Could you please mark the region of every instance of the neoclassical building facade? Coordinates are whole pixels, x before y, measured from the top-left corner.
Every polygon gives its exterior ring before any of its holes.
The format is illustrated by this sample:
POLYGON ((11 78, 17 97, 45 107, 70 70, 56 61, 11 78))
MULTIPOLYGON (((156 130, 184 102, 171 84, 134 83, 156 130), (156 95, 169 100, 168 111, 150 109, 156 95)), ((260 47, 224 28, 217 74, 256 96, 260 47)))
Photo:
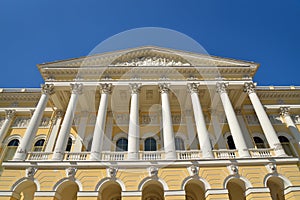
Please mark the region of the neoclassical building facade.
POLYGON ((222 200, 226 199, 235 200, 249 199, 295 200, 300 199, 300 177, 299 166, 300 144, 300 86, 260 86, 252 80, 259 66, 257 63, 218 57, 153 46, 141 47, 40 64, 38 68, 45 81, 40 88, 0 88, 0 199, 15 200, 21 199, 54 200, 92 199, 99 200, 222 200))

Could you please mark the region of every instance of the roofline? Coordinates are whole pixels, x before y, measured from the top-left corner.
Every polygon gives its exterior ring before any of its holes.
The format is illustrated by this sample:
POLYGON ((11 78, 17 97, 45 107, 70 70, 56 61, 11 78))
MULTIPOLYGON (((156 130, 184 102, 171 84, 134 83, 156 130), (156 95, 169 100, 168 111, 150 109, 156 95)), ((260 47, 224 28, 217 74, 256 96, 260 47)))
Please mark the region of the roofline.
POLYGON ((148 45, 144 46, 141 46, 132 48, 122 49, 114 51, 111 51, 100 53, 84 56, 77 57, 73 58, 66 59, 53 61, 51 62, 47 62, 39 64, 37 64, 38 68, 43 66, 46 65, 53 64, 61 62, 70 61, 78 59, 90 58, 98 56, 104 56, 108 54, 115 53, 119 53, 129 51, 135 51, 141 49, 157 49, 171 51, 175 51, 183 53, 190 54, 194 56, 198 56, 200 55, 204 57, 208 57, 212 58, 223 59, 230 61, 239 62, 243 62, 248 63, 252 65, 256 65, 257 67, 257 69, 260 65, 261 64, 252 61, 248 61, 237 59, 223 57, 211 55, 203 54, 195 52, 188 51, 176 49, 174 49, 163 47, 148 45))

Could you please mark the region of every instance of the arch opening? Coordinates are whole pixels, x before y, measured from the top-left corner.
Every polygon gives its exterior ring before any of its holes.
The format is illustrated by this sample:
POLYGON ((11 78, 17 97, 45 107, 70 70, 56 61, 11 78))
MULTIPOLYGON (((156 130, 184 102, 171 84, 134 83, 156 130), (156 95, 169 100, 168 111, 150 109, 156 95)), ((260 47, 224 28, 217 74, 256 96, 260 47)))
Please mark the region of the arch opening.
POLYGON ((154 180, 150 180, 152 181, 149 181, 143 186, 142 191, 142 200, 164 200, 164 190, 162 184, 158 181, 154 180))
POLYGON ((79 191, 79 187, 75 182, 71 181, 66 181, 59 185, 56 191, 56 198, 57 196, 59 200, 76 200, 77 198, 77 192, 79 191))
POLYGON ((121 200, 121 194, 122 190, 120 185, 117 182, 113 181, 108 181, 104 183, 99 190, 99 194, 98 199, 101 200, 121 200))
POLYGON ((186 183, 184 190, 185 188, 186 196, 186 200, 205 200, 205 188, 204 184, 201 181, 193 179, 189 181, 188 181, 187 185, 186 183))
POLYGON ((14 190, 15 193, 18 194, 19 194, 20 200, 30 200, 34 199, 34 194, 37 190, 37 187, 33 180, 26 180, 17 185, 16 188, 14 190))
POLYGON ((226 186, 226 187, 228 190, 228 195, 230 200, 246 200, 245 194, 246 188, 245 183, 241 180, 237 178, 233 178, 229 180, 226 186))
POLYGON ((270 190, 270 193, 273 200, 282 200, 286 199, 284 197, 284 185, 283 180, 278 177, 270 177, 267 181, 267 186, 270 190))

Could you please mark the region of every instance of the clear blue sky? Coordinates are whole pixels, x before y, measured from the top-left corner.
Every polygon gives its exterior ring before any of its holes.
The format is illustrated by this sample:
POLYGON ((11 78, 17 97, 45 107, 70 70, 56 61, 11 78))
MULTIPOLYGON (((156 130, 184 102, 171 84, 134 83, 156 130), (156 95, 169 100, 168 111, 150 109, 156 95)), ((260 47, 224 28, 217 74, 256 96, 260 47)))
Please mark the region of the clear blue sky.
POLYGON ((191 1, 159 0, 144 1, 140 0, 111 0, 107 1, 91 0, 74 0, 70 1, 52 0, 28 0, 24 1, 10 0, 0 0, 0 57, 1 61, 0 88, 11 87, 38 87, 43 81, 37 69, 36 64, 86 55, 100 42, 120 32, 135 28, 146 27, 161 27, 176 30, 189 36, 198 42, 212 55, 259 62, 261 66, 254 79, 261 85, 300 85, 300 65, 298 61, 300 57, 300 0, 279 1, 275 0, 269 1, 253 0, 249 1, 233 0, 208 0, 204 1, 198 0, 191 1))

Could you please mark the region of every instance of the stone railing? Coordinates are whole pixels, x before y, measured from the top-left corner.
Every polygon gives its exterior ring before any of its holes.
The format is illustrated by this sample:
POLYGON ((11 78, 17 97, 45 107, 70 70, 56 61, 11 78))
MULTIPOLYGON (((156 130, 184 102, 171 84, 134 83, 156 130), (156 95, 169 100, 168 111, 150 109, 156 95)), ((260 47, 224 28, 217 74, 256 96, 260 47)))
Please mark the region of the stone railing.
POLYGON ((200 159, 202 158, 202 154, 201 150, 190 150, 188 151, 176 151, 178 161, 179 160, 193 160, 200 159))
POLYGON ((66 152, 65 155, 64 161, 65 160, 77 161, 84 160, 89 160, 90 152, 66 152))
POLYGON ((235 159, 237 156, 237 150, 213 150, 213 154, 214 153, 216 159, 235 159))
POLYGON ((140 160, 159 160, 164 159, 164 152, 162 151, 141 151, 139 157, 140 155, 140 160))
POLYGON ((270 157, 274 156, 272 154, 272 150, 274 150, 269 148, 265 148, 263 149, 249 149, 249 151, 251 155, 251 157, 256 158, 264 158, 270 157))
MULTIPOLYGON (((176 151, 177 160, 199 160, 203 158, 201 150, 185 150, 181 151, 176 151)), ((143 161, 156 160, 165 160, 165 151, 139 151, 139 160, 143 161)), ((101 159, 99 160, 106 161, 127 161, 127 152, 123 152, 103 151, 101 155, 101 159)), ((65 152, 64 160, 69 161, 86 161, 90 160, 90 152, 65 152)), ((225 150, 213 150, 214 158, 217 159, 235 159, 239 157, 237 150, 229 150, 223 149, 225 150)), ((51 152, 28 152, 26 160, 33 161, 51 160, 53 153, 51 152)), ((275 156, 272 149, 267 148, 265 149, 249 149, 249 152, 252 158, 266 158, 275 156)))
POLYGON ((102 152, 102 160, 109 161, 122 161, 127 159, 127 152, 114 152, 109 151, 105 152, 102 152))
POLYGON ((52 156, 53 153, 51 152, 29 152, 27 155, 27 160, 35 161, 44 160, 50 160, 52 156))

